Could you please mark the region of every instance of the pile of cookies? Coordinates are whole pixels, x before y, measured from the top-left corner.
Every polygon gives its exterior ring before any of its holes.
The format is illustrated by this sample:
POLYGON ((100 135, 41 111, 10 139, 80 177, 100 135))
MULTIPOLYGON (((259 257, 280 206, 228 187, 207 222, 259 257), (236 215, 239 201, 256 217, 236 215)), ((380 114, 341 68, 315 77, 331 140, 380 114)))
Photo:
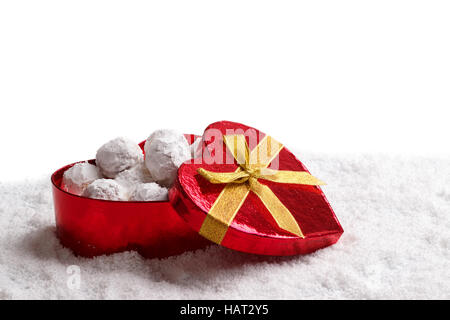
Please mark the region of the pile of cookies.
POLYGON ((90 198, 117 201, 163 201, 168 200, 168 190, 176 179, 178 167, 184 162, 197 156, 201 139, 200 137, 190 146, 184 135, 173 130, 162 129, 154 132, 149 136, 144 145, 145 157, 139 145, 129 139, 121 137, 111 140, 99 148, 96 155, 96 165, 85 162, 77 163, 64 173, 61 187, 68 192, 90 198))

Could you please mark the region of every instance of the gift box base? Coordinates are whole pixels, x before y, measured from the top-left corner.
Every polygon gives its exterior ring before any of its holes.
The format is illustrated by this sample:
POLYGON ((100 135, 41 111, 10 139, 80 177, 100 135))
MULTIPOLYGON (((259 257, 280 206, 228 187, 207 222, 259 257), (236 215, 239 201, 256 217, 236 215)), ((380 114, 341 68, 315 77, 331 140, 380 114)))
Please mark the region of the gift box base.
MULTIPOLYGON (((52 185, 57 235, 62 245, 69 248, 77 255, 85 257, 92 257, 105 254, 110 254, 130 250, 136 250, 143 256, 147 258, 162 258, 206 247, 212 243, 199 235, 186 224, 173 209, 169 201, 139 202, 111 201, 87 198, 68 193, 61 188, 63 173, 76 163, 58 169, 51 177, 52 185)), ((188 141, 192 143, 194 136, 187 135, 188 141)), ((95 164, 95 160, 89 160, 90 163, 95 164)))

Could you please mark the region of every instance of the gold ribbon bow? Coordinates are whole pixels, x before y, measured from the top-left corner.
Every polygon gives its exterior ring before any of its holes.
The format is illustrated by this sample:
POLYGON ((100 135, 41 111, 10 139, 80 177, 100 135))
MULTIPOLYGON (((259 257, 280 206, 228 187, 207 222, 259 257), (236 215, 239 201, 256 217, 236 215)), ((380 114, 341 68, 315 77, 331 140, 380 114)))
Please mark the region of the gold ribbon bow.
POLYGON ((209 211, 200 229, 199 234, 216 243, 221 243, 232 221, 247 197, 250 191, 256 194, 274 218, 279 227, 300 237, 305 238, 297 222, 290 212, 268 186, 260 183, 257 179, 263 179, 279 183, 285 183, 309 185, 323 185, 323 182, 306 172, 296 171, 280 171, 267 168, 282 149, 283 145, 271 137, 266 135, 251 153, 244 135, 223 135, 224 142, 240 166, 235 172, 214 172, 199 168, 198 173, 210 182, 216 184, 227 184, 221 192, 209 211))

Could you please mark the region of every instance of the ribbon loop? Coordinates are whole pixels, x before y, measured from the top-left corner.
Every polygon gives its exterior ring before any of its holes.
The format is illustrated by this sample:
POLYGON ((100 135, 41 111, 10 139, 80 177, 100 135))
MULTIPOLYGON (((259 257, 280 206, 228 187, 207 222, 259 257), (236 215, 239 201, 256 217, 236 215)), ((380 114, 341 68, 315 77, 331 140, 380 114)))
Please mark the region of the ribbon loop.
POLYGON ((210 182, 214 184, 240 183, 245 183, 243 182, 247 181, 250 176, 248 172, 244 171, 226 172, 214 172, 206 170, 202 168, 200 168, 197 170, 199 174, 210 182))

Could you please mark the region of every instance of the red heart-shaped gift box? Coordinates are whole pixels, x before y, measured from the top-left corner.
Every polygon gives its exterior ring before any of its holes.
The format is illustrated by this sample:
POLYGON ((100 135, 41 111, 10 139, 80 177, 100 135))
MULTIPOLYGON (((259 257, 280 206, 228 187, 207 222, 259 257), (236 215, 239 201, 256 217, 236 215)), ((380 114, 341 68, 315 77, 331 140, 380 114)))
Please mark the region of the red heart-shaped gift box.
POLYGON ((251 253, 269 255, 291 255, 308 253, 335 243, 344 232, 319 185, 292 184, 292 179, 285 183, 279 183, 283 179, 274 178, 279 171, 292 175, 310 175, 305 166, 284 146, 260 131, 242 124, 226 121, 210 124, 203 136, 203 160, 186 162, 178 169, 178 178, 174 187, 170 190, 169 197, 175 209, 191 227, 209 240, 235 250, 251 253), (277 181, 270 181, 259 176, 249 183, 249 179, 255 177, 255 170, 242 168, 241 162, 237 162, 237 145, 227 146, 225 138, 235 139, 242 138, 242 155, 250 159, 254 150, 256 157, 262 158, 262 151, 271 153, 271 157, 266 165, 270 168, 276 166, 268 178, 277 181), (298 234, 293 234, 276 221, 285 221, 286 217, 298 230, 298 234), (229 176, 223 177, 223 173, 231 174, 237 171, 241 172, 239 178, 228 184, 217 179, 229 179, 229 176), (200 168, 216 176, 218 172, 220 178, 209 181, 199 174, 200 168))
MULTIPOLYGON (((267 168, 254 168, 250 165, 243 165, 237 161, 238 148, 232 149, 226 142, 231 133, 241 139, 241 151, 247 152, 246 160, 256 154, 259 162, 259 151, 266 142, 275 140, 258 130, 238 123, 223 121, 209 125, 203 135, 202 156, 186 162, 179 168, 176 182, 169 192, 170 201, 138 202, 112 201, 92 199, 71 194, 60 188, 64 172, 75 164, 61 168, 52 175, 54 205, 56 218, 57 234, 62 244, 72 249, 76 254, 89 257, 134 249, 147 258, 172 256, 187 251, 206 247, 211 241, 235 250, 251 253, 269 255, 291 255, 308 253, 335 243, 342 234, 343 230, 319 185, 308 185, 308 180, 293 181, 291 175, 311 176, 305 166, 286 148, 277 142, 275 150, 268 143, 265 147, 273 156, 267 163, 267 168), (222 179, 238 172, 239 178, 230 183, 206 179, 200 170, 206 170, 222 179), (245 196, 229 193, 229 189, 244 190, 245 196), (222 216, 232 213, 227 223, 222 216), (272 175, 260 174, 269 169, 272 175), (221 195, 228 194, 228 198, 221 195)), ((186 135, 191 145, 197 136, 186 135)), ((88 162, 95 163, 95 159, 88 162)), ((143 148, 144 142, 139 145, 143 148)))

